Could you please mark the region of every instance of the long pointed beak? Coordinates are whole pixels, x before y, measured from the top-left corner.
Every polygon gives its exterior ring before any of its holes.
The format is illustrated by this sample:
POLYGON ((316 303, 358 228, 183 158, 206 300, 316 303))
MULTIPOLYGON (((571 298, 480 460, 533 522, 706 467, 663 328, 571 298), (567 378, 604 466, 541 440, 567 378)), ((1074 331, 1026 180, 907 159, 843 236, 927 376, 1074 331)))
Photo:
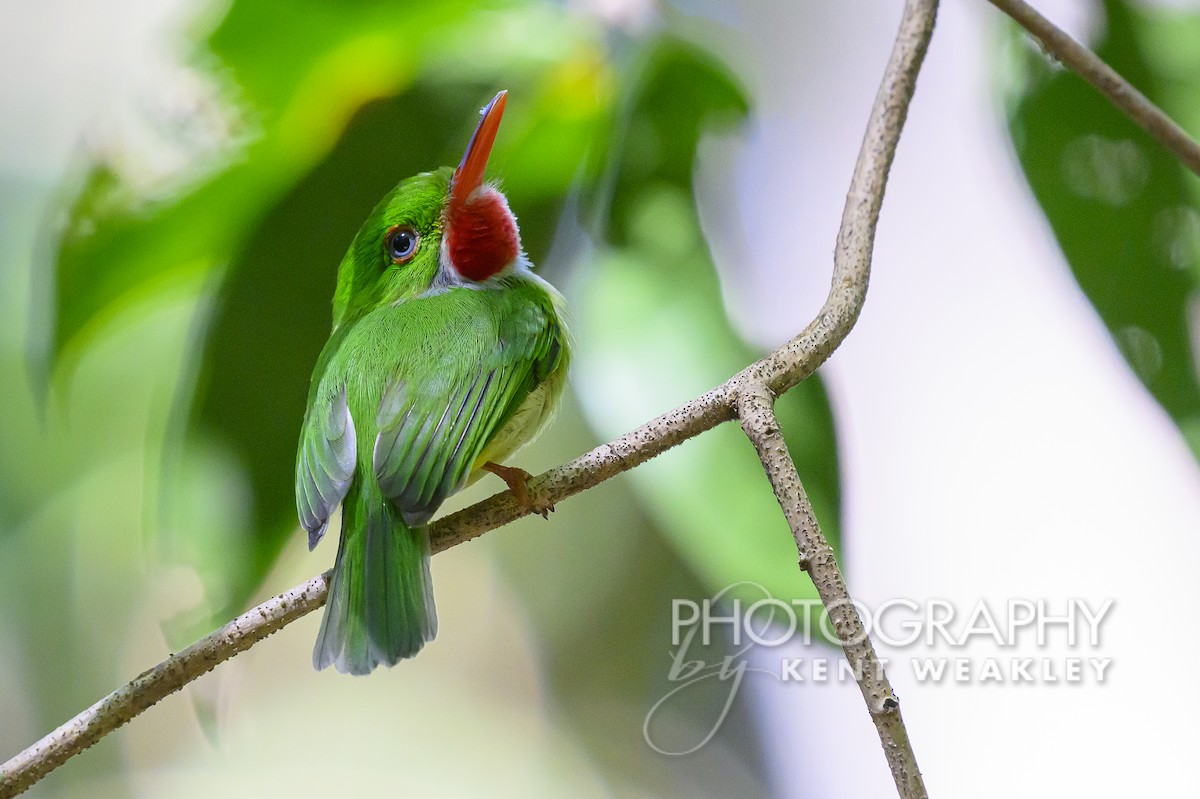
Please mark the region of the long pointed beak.
POLYGON ((450 194, 450 215, 465 205, 468 198, 482 184, 485 170, 505 106, 507 91, 502 89, 482 111, 482 117, 469 143, 461 162, 453 177, 450 194))

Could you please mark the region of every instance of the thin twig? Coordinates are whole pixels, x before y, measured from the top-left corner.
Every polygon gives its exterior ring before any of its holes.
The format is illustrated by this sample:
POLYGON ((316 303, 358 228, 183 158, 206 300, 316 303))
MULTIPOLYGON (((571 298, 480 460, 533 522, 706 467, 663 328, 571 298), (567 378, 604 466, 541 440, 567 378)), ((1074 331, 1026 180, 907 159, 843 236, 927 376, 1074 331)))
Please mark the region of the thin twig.
POLYGON ((754 446, 794 536, 798 549, 800 567, 808 572, 835 630, 875 725, 899 794, 904 799, 924 799, 927 794, 900 712, 900 707, 845 584, 832 549, 820 528, 783 437, 774 410, 774 397, 764 385, 747 387, 740 395, 739 416, 742 428, 754 446))
POLYGON ((1179 125, 1089 49, 1075 40, 1044 17, 1024 0, 988 0, 994 5, 1007 14, 1036 38, 1044 49, 1091 84, 1131 119, 1171 151, 1195 174, 1200 175, 1200 145, 1179 125))
MULTIPOLYGON (((859 316, 867 290, 874 236, 887 178, 935 20, 938 0, 907 0, 899 32, 872 110, 848 195, 835 251, 831 292, 815 319, 794 339, 709 392, 564 465, 551 470, 530 481, 530 489, 535 505, 553 504, 630 469, 736 415, 739 395, 744 386, 764 384, 778 395, 815 371, 846 337, 859 316)), ((0 766, 0 799, 7 799, 24 791, 54 769, 165 697, 267 636, 325 603, 328 572, 255 608, 143 674, 0 766)), ((429 532, 436 553, 528 514, 507 490, 433 523, 429 532)))

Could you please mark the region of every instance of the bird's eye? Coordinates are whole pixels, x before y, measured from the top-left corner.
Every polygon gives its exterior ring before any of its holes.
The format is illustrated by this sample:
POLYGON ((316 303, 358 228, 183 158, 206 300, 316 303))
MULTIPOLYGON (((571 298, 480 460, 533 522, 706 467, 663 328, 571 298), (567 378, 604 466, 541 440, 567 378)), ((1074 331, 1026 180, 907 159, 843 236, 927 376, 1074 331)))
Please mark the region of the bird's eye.
POLYGON ((415 253, 420 235, 411 227, 407 226, 398 226, 389 230, 385 238, 385 250, 394 263, 404 263, 411 259, 415 253))

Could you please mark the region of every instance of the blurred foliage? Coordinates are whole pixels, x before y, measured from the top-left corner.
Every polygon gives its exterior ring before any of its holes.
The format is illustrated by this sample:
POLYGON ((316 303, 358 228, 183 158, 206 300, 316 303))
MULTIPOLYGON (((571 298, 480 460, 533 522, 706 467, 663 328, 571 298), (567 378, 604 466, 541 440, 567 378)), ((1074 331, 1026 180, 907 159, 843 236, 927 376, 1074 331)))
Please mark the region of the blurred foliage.
MULTIPOLYGON (((53 188, 42 185, 15 185, 7 175, 0 179, 0 194, 11 213, 0 214, 0 246, 10 254, 0 272, 0 402, 6 422, 0 428, 0 609, 0 752, 9 757, 150 663, 128 661, 129 629, 157 613, 168 614, 194 600, 190 585, 148 558, 143 533, 146 492, 159 465, 162 437, 173 388, 181 378, 178 358, 195 304, 166 293, 96 336, 86 358, 77 366, 70 387, 46 407, 39 407, 22 344, 24 329, 34 314, 28 302, 35 265, 25 253, 36 250, 38 234, 45 228, 32 216, 54 202, 53 188), (171 593, 159 591, 169 581, 171 593)), ((94 775, 118 769, 123 750, 116 736, 95 746, 84 769, 63 769, 48 786, 29 795, 122 796, 129 791, 96 788, 94 775)))
MULTIPOLYGON (((233 258, 273 204, 335 144, 351 116, 366 102, 403 92, 422 76, 435 76, 452 97, 478 102, 461 84, 506 82, 518 89, 539 80, 554 97, 542 97, 539 109, 549 126, 534 132, 523 126, 525 137, 543 140, 548 134, 572 146, 570 119, 595 103, 598 75, 588 73, 603 67, 591 29, 572 16, 523 2, 497 2, 480 12, 472 2, 430 4, 387 1, 357 3, 352 10, 320 2, 233 3, 193 62, 226 96, 218 108, 199 105, 197 116, 218 117, 213 141, 194 143, 198 155, 208 158, 195 172, 150 190, 121 181, 121 157, 96 164, 79 195, 56 262, 54 332, 48 347, 55 357, 87 343, 89 325, 103 322, 138 296, 170 280, 208 274, 233 258)), ((439 122, 423 110, 408 109, 402 128, 376 144, 378 164, 386 172, 406 143, 431 140, 439 122)), ((558 174, 563 163, 550 161, 558 174)))
MULTIPOLYGON (((612 437, 708 390, 763 354, 739 340, 725 312, 715 268, 703 236, 694 199, 693 168, 696 144, 707 128, 738 124, 747 112, 747 100, 722 67, 692 48, 664 40, 646 52, 622 99, 624 124, 615 133, 610 194, 603 208, 605 247, 576 285, 581 397, 604 437, 612 437)), ((764 476, 756 455, 739 429, 729 425, 707 433, 635 471, 631 477, 656 521, 712 591, 750 580, 782 599, 816 597, 811 581, 796 568, 795 547, 772 492, 762 490, 764 476)), ((838 468, 831 410, 819 379, 813 377, 779 399, 777 409, 786 438, 824 528, 836 546, 838 542, 838 468)), ((753 603, 762 594, 749 588, 738 594, 753 603)))
MULTIPOLYGON (((1195 344, 1200 338, 1197 290, 1200 286, 1200 182, 1170 153, 1077 76, 1050 62, 1014 27, 1010 33, 1017 66, 1009 99, 1009 128, 1024 171, 1080 286, 1098 312, 1132 370, 1181 429, 1192 451, 1200 458, 1200 391, 1195 344)), ((1092 45, 1100 57, 1153 101, 1196 129, 1200 122, 1200 13, 1151 8, 1121 0, 1104 0, 1103 35, 1092 45)))
MULTIPOLYGON (((520 217, 526 250, 573 301, 579 350, 573 394, 555 428, 520 460, 539 468, 565 460, 702 392, 762 354, 735 334, 696 209, 693 171, 698 143, 707 132, 741 124, 752 102, 724 65, 658 23, 626 28, 552 4, 525 0, 327 3, 231 0, 209 30, 192 26, 190 115, 171 126, 188 168, 155 174, 144 152, 96 151, 69 202, 52 269, 0 270, 0 471, 0 641, 0 745, 12 752, 162 655, 159 624, 177 644, 277 585, 289 551, 301 555, 291 490, 295 444, 312 364, 329 330, 335 268, 358 225, 382 193, 407 174, 458 161, 480 105, 500 86, 512 91, 492 166, 520 217), (40 364, 57 378, 48 411, 37 407, 23 359, 29 279, 40 280, 52 324, 31 343, 40 364)), ((357 690, 356 712, 422 697, 437 711, 397 716, 416 747, 434 723, 478 733, 498 763, 516 748, 494 666, 521 660, 529 637, 554 725, 555 742, 587 754, 597 782, 615 794, 764 795, 755 722, 739 702, 713 745, 690 757, 663 759, 641 744, 646 709, 665 694, 671 598, 699 598, 741 581, 756 581, 782 600, 813 595, 777 506, 745 436, 727 424, 564 504, 549 524, 533 518, 435 560, 434 569, 486 580, 472 553, 496 555, 524 618, 515 620, 474 582, 438 581, 439 604, 467 601, 480 639, 500 625, 491 649, 455 649, 453 628, 418 661, 364 683, 312 674, 302 652, 279 663, 283 636, 237 660, 268 659, 243 708, 273 689, 297 726, 330 719, 357 690), (457 671, 427 672, 447 650, 457 671)), ((1078 280, 1136 373, 1200 452, 1200 397, 1192 348, 1200 251, 1197 181, 1081 81, 1055 66, 1014 33, 1020 65, 1009 103, 1009 127, 1024 170, 1078 280)), ((1107 0, 1101 55, 1194 130, 1200 126, 1200 16, 1107 0)), ((822 524, 838 540, 840 493, 832 409, 815 377, 779 399, 780 422, 822 524)), ((101 741, 86 761, 119 775, 98 786, 83 767, 62 769, 34 793, 128 796, 123 736, 101 741)), ((710 723, 726 697, 713 681, 668 710, 666 731, 683 739, 710 723)), ((206 753, 176 730, 156 763, 179 761, 178 785, 195 785, 206 753)), ((25 246, 38 224, 4 206, 0 238, 25 246)), ((188 691, 212 720, 229 666, 188 691)), ((264 724, 242 749, 295 743, 264 724)), ((499 486, 485 482, 452 502, 460 506, 499 486)), ((152 713, 127 733, 157 738, 152 713)), ((313 572, 333 558, 328 546, 302 568, 313 572)), ((34 190, 0 184, 0 199, 34 190)), ((366 736, 340 736, 343 752, 366 736)))
MULTIPOLYGON (((134 541, 152 572, 169 574, 171 600, 155 610, 172 644, 181 644, 249 602, 288 545, 298 546, 291 475, 309 375, 328 332, 336 266, 362 218, 400 177, 459 160, 480 104, 500 86, 510 89, 510 103, 491 163, 519 217, 525 248, 547 276, 566 289, 577 315, 579 401, 524 460, 549 451, 558 463, 711 387, 762 354, 736 337, 698 220, 692 176, 698 141, 712 127, 739 123, 750 103, 722 63, 659 27, 625 30, 547 3, 504 0, 487 4, 364 2, 348 5, 234 1, 189 57, 203 85, 192 130, 175 143, 193 155, 185 171, 145 177, 135 153, 97 152, 73 201, 58 245, 49 297, 53 323, 38 347, 60 397, 80 392, 80 381, 113 365, 102 357, 118 331, 139 330, 167 353, 151 358, 132 346, 126 368, 150 370, 154 415, 121 419, 143 475, 134 541), (143 323, 166 305, 175 316, 174 337, 143 323)), ((667 765, 641 742, 641 724, 650 705, 665 694, 671 598, 709 596, 733 583, 753 580, 783 599, 811 596, 811 583, 797 570, 795 547, 750 445, 735 427, 727 425, 562 507, 550 526, 517 525, 523 532, 494 544, 539 641, 551 698, 608 780, 659 795, 694 795, 699 785, 726 795, 762 795, 754 721, 736 709, 712 747, 667 765)), ((839 493, 832 413, 816 378, 780 399, 779 416, 822 522, 837 537, 839 493)), ((666 731, 683 737, 710 724, 728 694, 714 681, 665 713, 666 731)), ((217 718, 217 693, 195 690, 202 722, 217 718)), ((457 504, 498 487, 484 483, 457 504)), ((439 602, 456 587, 441 584, 439 602)))

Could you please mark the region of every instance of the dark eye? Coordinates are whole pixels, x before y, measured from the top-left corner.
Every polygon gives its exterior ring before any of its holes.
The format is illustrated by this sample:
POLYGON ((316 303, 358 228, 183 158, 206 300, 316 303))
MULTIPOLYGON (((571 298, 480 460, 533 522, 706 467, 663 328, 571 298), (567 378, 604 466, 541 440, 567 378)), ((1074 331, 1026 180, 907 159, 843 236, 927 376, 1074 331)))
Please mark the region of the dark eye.
POLYGON ((419 239, 418 233, 412 228, 408 226, 400 226, 390 229, 385 238, 385 248, 388 255, 395 263, 404 263, 411 259, 416 250, 419 239))

